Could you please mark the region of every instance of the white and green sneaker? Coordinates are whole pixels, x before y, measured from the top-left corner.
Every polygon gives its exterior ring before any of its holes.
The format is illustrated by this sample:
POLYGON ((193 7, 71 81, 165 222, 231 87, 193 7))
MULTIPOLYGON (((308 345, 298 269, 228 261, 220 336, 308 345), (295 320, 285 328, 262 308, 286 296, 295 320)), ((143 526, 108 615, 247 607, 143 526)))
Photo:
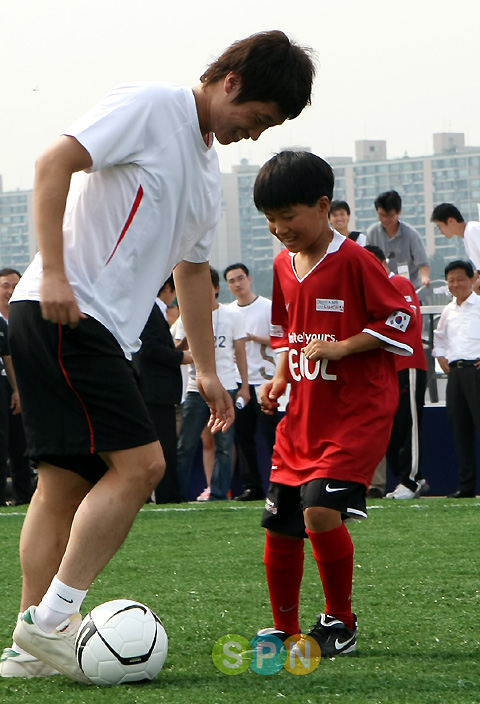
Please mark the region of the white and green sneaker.
POLYGON ((13 636, 14 642, 31 655, 68 677, 83 684, 91 684, 90 680, 84 675, 77 662, 75 651, 75 640, 78 629, 82 621, 81 615, 77 613, 69 617, 63 622, 51 633, 46 633, 39 628, 35 621, 36 606, 30 606, 22 615, 16 626, 13 636))
POLYGON ((0 677, 8 678, 13 677, 31 678, 55 676, 60 673, 45 663, 30 655, 25 653, 19 653, 11 648, 5 648, 0 658, 0 677))

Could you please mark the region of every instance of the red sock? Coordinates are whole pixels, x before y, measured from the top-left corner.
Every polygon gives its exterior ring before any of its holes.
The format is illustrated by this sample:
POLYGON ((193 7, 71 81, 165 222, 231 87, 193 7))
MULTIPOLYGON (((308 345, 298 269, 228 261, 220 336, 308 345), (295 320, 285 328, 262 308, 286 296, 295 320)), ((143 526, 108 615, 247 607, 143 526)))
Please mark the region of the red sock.
POLYGON ((353 556, 354 552, 353 543, 347 528, 343 523, 339 528, 319 533, 306 530, 312 544, 313 554, 318 566, 325 596, 325 613, 334 616, 345 623, 348 629, 353 629, 354 620, 351 608, 351 601, 353 577, 353 556))
POLYGON ((301 581, 303 576, 304 550, 304 540, 290 539, 266 534, 264 560, 275 629, 276 628, 292 635, 300 633, 299 618, 299 598, 301 581))

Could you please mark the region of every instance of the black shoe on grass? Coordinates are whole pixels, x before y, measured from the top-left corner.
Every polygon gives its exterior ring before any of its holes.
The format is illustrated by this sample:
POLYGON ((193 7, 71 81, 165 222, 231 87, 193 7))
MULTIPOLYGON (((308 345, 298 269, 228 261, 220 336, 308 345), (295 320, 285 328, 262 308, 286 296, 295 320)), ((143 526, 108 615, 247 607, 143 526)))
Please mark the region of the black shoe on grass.
POLYGON ((274 636, 284 642, 292 635, 280 630, 273 627, 268 627, 270 628, 265 628, 261 629, 257 632, 256 637, 259 638, 271 636, 274 636))
POLYGON ((351 653, 356 649, 357 637, 357 619, 354 613, 354 626, 352 630, 348 629, 343 622, 332 616, 325 614, 319 614, 317 623, 307 635, 311 637, 319 644, 322 658, 327 657, 335 657, 338 655, 351 653))

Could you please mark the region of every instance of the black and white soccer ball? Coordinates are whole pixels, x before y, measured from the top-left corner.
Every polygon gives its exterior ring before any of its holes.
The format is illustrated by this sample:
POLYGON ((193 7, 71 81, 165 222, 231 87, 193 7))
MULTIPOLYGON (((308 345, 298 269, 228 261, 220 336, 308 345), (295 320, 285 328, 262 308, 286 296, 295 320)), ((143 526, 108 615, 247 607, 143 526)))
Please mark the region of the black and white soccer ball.
POLYGON ((137 681, 154 679, 163 667, 168 651, 168 638, 164 627, 158 616, 144 604, 134 601, 122 599, 109 601, 94 608, 83 620, 76 637, 75 649, 79 666, 92 683, 98 685, 113 685, 137 681))

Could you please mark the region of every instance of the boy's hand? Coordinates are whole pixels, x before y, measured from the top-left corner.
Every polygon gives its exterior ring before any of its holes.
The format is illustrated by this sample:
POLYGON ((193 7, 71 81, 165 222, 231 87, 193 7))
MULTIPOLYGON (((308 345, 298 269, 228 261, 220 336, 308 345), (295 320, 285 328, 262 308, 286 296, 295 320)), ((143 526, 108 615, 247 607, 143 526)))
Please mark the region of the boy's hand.
POLYGON ((258 395, 262 411, 269 415, 273 415, 274 411, 279 405, 277 399, 284 394, 287 386, 287 381, 282 378, 275 379, 275 376, 272 380, 262 385, 258 395))
POLYGON ((340 342, 330 342, 319 340, 312 340, 307 346, 301 349, 306 358, 315 361, 322 359, 337 361, 342 359, 345 355, 344 345, 340 342))

